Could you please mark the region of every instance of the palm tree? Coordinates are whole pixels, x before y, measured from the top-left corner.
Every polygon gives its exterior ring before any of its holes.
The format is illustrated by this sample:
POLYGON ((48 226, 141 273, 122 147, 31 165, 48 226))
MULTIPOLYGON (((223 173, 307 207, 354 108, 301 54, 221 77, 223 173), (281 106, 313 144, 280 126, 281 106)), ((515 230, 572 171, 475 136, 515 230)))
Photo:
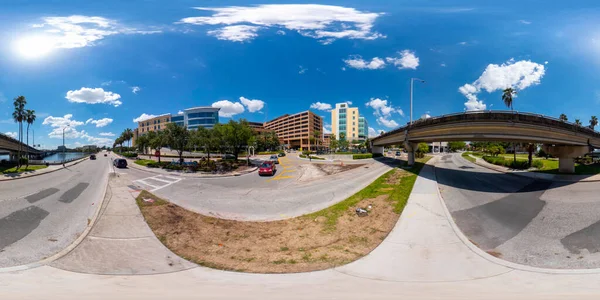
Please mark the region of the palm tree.
POLYGON ((20 167, 22 147, 22 123, 25 119, 25 112, 26 98, 23 96, 19 96, 14 99, 14 110, 12 115, 15 122, 19 123, 19 142, 20 142, 19 146, 17 164, 17 169, 21 168, 20 167))
POLYGON ((316 144, 315 146, 316 150, 317 151, 318 151, 318 147, 321 140, 321 131, 317 130, 314 131, 314 136, 316 144))
MULTIPOLYGON (((35 111, 27 109, 25 112, 25 120, 27 123, 27 146, 29 146, 28 139, 28 134, 30 125, 34 123, 36 119, 35 111)), ((29 160, 27 160, 26 170, 28 168, 29 160)))
MULTIPOLYGON (((503 90, 502 99, 505 105, 511 109, 512 112, 513 110, 513 99, 516 95, 517 93, 518 92, 511 87, 510 87, 503 90)), ((514 142, 513 141, 513 147, 514 161, 516 164, 516 147, 514 142)))
POLYGON ((575 125, 580 126, 582 126, 582 124, 580 120, 581 119, 576 119, 575 121, 575 125))
POLYGON ((129 128, 128 127, 125 131, 126 134, 125 139, 129 143, 129 147, 131 147, 131 141, 133 137, 133 130, 129 128))
POLYGON ((568 121, 568 118, 567 117, 564 113, 560 115, 559 119, 564 122, 568 121))
POLYGON ((594 129, 597 124, 598 126, 598 120, 596 116, 592 116, 590 120, 590 127, 593 131, 594 129))

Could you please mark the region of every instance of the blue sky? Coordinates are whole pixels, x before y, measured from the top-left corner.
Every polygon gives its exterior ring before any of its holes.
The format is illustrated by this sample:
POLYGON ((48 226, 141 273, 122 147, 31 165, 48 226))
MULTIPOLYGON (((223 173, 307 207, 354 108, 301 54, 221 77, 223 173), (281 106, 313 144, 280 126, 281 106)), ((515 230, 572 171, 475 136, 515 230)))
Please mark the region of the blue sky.
POLYGON ((0 19, 0 132, 14 134, 18 127, 10 118, 13 97, 24 95, 28 101, 28 108, 36 110, 39 119, 33 124, 37 143, 51 149, 62 143, 62 128, 69 123, 66 133, 68 145, 99 144, 112 145, 113 135, 137 126, 133 120, 142 116, 175 113, 185 108, 205 105, 222 107, 221 121, 243 118, 253 121, 266 121, 286 113, 296 113, 310 108, 325 117, 325 123, 330 124, 329 104, 350 101, 368 120, 372 132, 386 131, 409 121, 409 82, 411 77, 423 78, 427 83, 415 85, 414 118, 427 114, 433 116, 478 109, 504 109, 500 90, 510 85, 520 90, 514 104, 516 110, 555 116, 565 113, 571 122, 577 118, 587 125, 590 116, 600 114, 600 17, 600 8, 594 0, 550 4, 546 1, 330 1, 313 4, 309 2, 188 1, 43 1, 39 0, 3 5, 0 19))

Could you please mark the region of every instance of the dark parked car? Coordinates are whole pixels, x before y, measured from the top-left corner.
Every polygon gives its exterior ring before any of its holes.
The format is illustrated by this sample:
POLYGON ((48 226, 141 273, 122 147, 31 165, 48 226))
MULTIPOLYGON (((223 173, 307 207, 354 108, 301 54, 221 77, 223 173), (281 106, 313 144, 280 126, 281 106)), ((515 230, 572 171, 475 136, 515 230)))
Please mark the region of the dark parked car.
POLYGON ((115 167, 120 168, 126 168, 127 166, 127 162, 126 160, 121 158, 116 158, 118 159, 114 159, 113 164, 115 167))
POLYGON ((104 153, 104 157, 107 157, 107 153, 104 153))
POLYGON ((286 156, 285 152, 279 152, 278 155, 279 157, 283 157, 286 156))
POLYGON ((96 160, 96 155, 95 154, 91 154, 90 156, 90 160, 96 160))
POLYGON ((258 176, 267 175, 274 175, 276 171, 276 167, 274 162, 272 161, 265 161, 260 165, 258 174, 260 175, 258 176))
POLYGON ((401 152, 400 151, 396 151, 395 156, 401 156, 401 152))

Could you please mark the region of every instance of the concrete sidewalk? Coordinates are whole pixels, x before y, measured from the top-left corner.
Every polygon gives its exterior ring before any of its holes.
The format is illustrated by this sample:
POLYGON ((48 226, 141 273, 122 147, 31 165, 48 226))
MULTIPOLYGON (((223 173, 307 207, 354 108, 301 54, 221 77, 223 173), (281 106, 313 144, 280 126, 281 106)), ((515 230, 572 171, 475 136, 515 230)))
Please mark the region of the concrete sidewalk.
POLYGON ((63 166, 62 164, 56 165, 51 165, 46 168, 38 170, 28 172, 18 173, 4 174, 0 174, 0 181, 4 181, 21 179, 45 174, 54 172, 62 169, 68 167, 75 165, 90 158, 86 156, 80 159, 67 163, 63 166))
MULTIPOLYGON (((528 271, 519 270, 498 263, 490 256, 473 250, 456 230, 438 193, 433 164, 437 158, 433 158, 423 169, 415 185, 407 206, 398 223, 385 241, 368 256, 356 262, 331 270, 315 272, 279 275, 271 274, 249 274, 221 271, 200 267, 179 272, 146 276, 142 275, 136 276, 93 275, 66 271, 48 266, 20 272, 0 273, 0 299, 137 299, 196 299, 200 298, 212 299, 503 299, 597 299, 600 294, 600 274, 551 274, 534 270, 528 271)), ((102 257, 109 265, 118 261, 134 267, 129 261, 141 258, 130 254, 127 259, 109 257, 128 254, 112 247, 113 253, 101 253, 109 248, 97 248, 98 253, 79 257, 91 260, 90 267, 95 268, 94 256, 102 257)), ((119 224, 123 219, 111 218, 106 220, 120 232, 133 223, 119 224)), ((115 200, 115 213, 131 203, 126 197, 119 201, 115 200)), ((114 188, 113 195, 131 193, 122 186, 114 188)), ((160 243, 149 244, 145 247, 155 247, 162 256, 165 252, 160 243)), ((85 260, 79 260, 78 267, 85 268, 89 263, 85 260)), ((132 253, 146 250, 127 248, 132 253)), ((132 232, 131 237, 145 234, 132 232)), ((135 213, 132 208, 127 213, 135 213)))
POLYGON ((537 172, 533 172, 528 170, 518 170, 492 164, 477 156, 469 155, 471 157, 475 159, 476 164, 489 169, 503 173, 507 173, 530 178, 535 179, 539 179, 553 181, 578 182, 596 182, 600 181, 600 174, 592 175, 561 174, 553 174, 537 172))

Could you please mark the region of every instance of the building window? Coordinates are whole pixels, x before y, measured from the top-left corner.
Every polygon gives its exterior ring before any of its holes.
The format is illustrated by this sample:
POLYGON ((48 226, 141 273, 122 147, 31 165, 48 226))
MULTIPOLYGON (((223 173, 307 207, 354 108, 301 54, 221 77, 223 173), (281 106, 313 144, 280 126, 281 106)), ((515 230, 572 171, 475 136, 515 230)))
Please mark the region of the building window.
POLYGON ((154 127, 154 130, 156 130, 156 124, 154 127))
POLYGON ((160 125, 158 125, 158 129, 160 130, 160 125))
POLYGON ((353 127, 355 124, 355 122, 352 122, 353 127))

